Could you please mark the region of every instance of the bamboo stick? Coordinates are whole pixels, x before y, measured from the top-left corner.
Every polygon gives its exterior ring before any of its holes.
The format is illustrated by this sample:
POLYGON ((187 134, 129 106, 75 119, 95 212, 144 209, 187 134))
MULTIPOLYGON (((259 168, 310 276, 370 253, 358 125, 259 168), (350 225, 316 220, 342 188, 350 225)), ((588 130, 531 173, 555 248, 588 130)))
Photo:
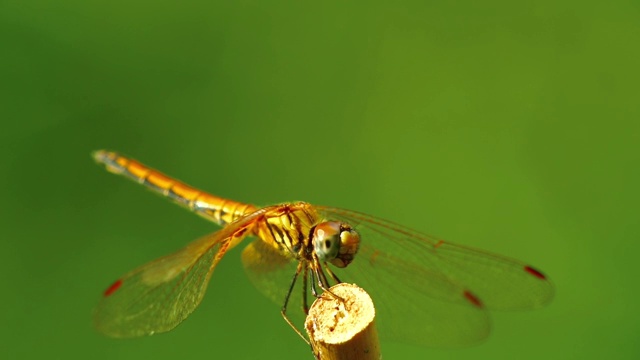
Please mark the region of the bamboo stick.
POLYGON ((377 332, 375 326, 375 310, 372 300, 364 290, 352 284, 341 283, 330 288, 331 293, 325 292, 314 302, 309 311, 305 324, 305 328, 309 336, 314 355, 320 360, 377 360, 381 358, 377 332), (331 294, 335 294, 338 298, 331 294))

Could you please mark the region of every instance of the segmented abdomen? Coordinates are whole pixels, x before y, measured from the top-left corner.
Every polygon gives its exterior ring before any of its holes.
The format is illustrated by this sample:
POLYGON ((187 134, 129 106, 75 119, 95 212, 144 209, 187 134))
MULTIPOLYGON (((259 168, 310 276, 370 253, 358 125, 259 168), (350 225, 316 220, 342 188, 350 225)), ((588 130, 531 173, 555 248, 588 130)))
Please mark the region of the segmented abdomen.
POLYGON ((93 153, 94 159, 105 166, 108 171, 124 176, 156 192, 193 211, 197 214, 222 226, 232 222, 242 216, 257 210, 255 206, 226 199, 212 195, 192 187, 178 180, 174 179, 135 160, 110 151, 100 150, 93 153))

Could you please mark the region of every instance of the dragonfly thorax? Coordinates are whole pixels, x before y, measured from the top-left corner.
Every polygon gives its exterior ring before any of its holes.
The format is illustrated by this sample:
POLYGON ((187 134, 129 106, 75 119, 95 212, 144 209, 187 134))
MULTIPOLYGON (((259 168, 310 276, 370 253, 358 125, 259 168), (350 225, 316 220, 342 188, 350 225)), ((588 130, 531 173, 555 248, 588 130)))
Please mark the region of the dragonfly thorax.
POLYGON ((317 224, 313 231, 313 248, 320 261, 329 262, 340 268, 346 267, 354 258, 359 248, 360 238, 359 234, 349 225, 345 223, 334 221, 328 221, 317 224))

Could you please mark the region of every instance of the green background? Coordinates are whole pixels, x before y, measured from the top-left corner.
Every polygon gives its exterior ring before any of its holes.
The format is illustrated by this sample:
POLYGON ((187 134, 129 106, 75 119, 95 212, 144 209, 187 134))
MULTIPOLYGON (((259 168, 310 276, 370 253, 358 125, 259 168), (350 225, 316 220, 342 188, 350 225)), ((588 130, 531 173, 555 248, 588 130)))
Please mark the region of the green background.
POLYGON ((237 248, 227 256, 217 269, 201 307, 172 333, 131 340, 111 340, 94 332, 90 314, 105 287, 128 270, 177 249, 216 227, 93 164, 89 152, 101 148, 118 150, 214 194, 263 205, 298 199, 371 213, 444 238, 528 261, 549 274, 558 289, 552 305, 539 311, 493 314, 494 333, 480 346, 447 350, 382 343, 384 358, 477 359, 565 359, 636 358, 640 355, 638 293, 640 146, 640 8, 636 2, 476 2, 238 1, 4 1, 0 5, 0 145, 2 204, 0 208, 1 350, 2 358, 119 359, 273 358, 312 359, 308 349, 281 319, 278 307, 256 292, 243 273, 237 248))

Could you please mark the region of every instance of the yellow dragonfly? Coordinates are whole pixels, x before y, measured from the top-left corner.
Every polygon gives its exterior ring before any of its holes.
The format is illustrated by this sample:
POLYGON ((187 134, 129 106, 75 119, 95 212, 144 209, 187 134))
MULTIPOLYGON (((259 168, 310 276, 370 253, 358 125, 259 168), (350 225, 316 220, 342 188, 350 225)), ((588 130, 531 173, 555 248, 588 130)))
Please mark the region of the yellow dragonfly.
POLYGON ((551 301, 554 291, 553 285, 542 272, 523 262, 469 247, 456 245, 388 221, 358 212, 300 202, 259 207, 218 197, 192 187, 115 152, 101 150, 93 153, 94 159, 112 173, 122 175, 164 196, 221 226, 220 230, 196 240, 177 252, 146 264, 122 276, 106 289, 94 313, 94 324, 100 332, 113 337, 137 337, 172 330, 194 311, 203 298, 213 271, 225 254, 247 237, 256 238, 242 250, 242 262, 250 279, 263 294, 280 304, 283 318, 302 336, 286 312, 288 307, 299 307, 303 316, 312 297, 342 280, 357 284, 370 294, 375 303, 380 336, 388 339, 428 346, 452 346, 470 344, 485 338, 491 329, 487 310, 518 310, 539 308, 551 301))

